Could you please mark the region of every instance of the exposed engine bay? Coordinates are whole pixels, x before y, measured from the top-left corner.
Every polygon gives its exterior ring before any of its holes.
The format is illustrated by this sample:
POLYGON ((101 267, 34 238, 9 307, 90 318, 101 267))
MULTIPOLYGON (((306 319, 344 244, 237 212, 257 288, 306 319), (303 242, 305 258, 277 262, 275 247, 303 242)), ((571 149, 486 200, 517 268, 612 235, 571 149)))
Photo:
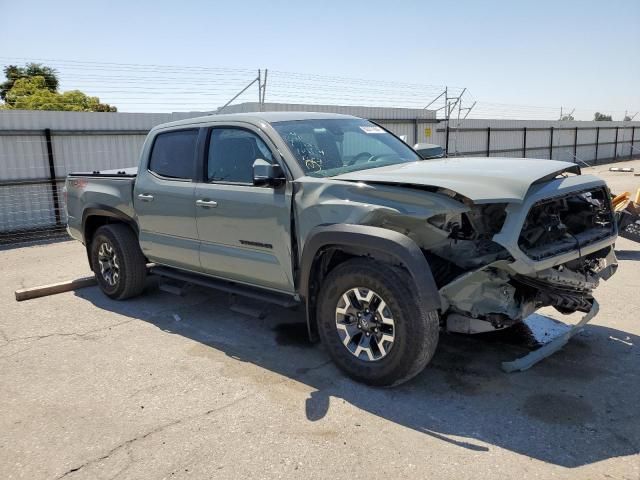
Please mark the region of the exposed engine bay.
POLYGON ((508 327, 519 322, 541 307, 552 306, 562 313, 589 312, 594 304, 593 292, 600 279, 607 279, 616 271, 616 260, 612 245, 593 251, 587 252, 589 246, 615 235, 616 230, 607 188, 601 187, 548 198, 537 202, 529 209, 517 238, 517 245, 507 248, 495 240, 502 229, 509 214, 506 204, 475 205, 470 202, 464 202, 471 208, 467 212, 437 215, 427 220, 431 226, 448 234, 446 242, 424 251, 443 299, 443 316, 448 330, 467 333, 479 333, 508 327), (513 267, 516 262, 516 253, 537 264, 544 260, 552 261, 549 267, 524 273, 513 267), (552 260, 564 254, 573 254, 570 260, 557 264, 552 260))
POLYGON ((579 249, 598 240, 612 235, 615 231, 613 215, 610 206, 610 202, 606 189, 601 188, 571 194, 538 202, 531 210, 521 231, 518 243, 521 249, 532 259, 539 260, 577 248, 579 249))

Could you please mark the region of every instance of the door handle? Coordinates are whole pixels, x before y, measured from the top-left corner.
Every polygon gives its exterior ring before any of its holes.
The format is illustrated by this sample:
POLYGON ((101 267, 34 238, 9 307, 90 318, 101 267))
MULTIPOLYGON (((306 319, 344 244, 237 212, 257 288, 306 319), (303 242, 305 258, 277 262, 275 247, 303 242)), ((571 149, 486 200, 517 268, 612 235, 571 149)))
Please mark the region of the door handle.
POLYGON ((150 202, 154 200, 154 196, 150 194, 146 194, 140 193, 142 194, 138 194, 138 197, 141 201, 150 202))
POLYGON ((202 208, 213 208, 217 207, 218 203, 216 202, 217 201, 200 199, 195 201, 196 205, 202 208))

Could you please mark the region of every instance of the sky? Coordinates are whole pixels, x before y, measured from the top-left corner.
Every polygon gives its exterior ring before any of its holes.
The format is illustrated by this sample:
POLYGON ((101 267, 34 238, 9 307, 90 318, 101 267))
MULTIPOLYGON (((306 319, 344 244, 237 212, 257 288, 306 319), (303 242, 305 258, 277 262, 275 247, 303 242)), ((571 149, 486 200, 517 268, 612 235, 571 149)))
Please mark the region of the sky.
POLYGON ((209 84, 211 94, 227 94, 240 89, 258 68, 300 74, 272 78, 282 84, 280 96, 298 92, 297 100, 311 100, 315 93, 342 101, 351 98, 358 102, 357 86, 383 86, 370 95, 388 96, 400 106, 426 104, 441 86, 466 87, 467 105, 476 100, 489 112, 534 115, 537 108, 576 110, 577 119, 591 119, 595 110, 613 112, 614 118, 640 110, 640 0, 580 1, 567 0, 507 1, 324 1, 153 1, 0 1, 0 64, 18 63, 34 59, 64 61, 98 62, 91 64, 60 63, 57 67, 63 78, 63 88, 79 88, 120 106, 120 110, 155 108, 169 97, 176 100, 173 111, 184 97, 169 93, 184 74, 187 85, 185 95, 195 94, 197 71, 185 67, 205 67, 213 69, 242 69, 243 73, 219 70, 233 81, 223 93, 209 84), (367 81, 326 84, 325 90, 312 75, 359 79, 367 81), (135 98, 120 81, 127 75, 139 80, 135 98), (150 70, 136 65, 167 65, 180 68, 150 70), (439 86, 423 91, 412 84, 439 86), (132 64, 125 68, 111 64, 132 64))

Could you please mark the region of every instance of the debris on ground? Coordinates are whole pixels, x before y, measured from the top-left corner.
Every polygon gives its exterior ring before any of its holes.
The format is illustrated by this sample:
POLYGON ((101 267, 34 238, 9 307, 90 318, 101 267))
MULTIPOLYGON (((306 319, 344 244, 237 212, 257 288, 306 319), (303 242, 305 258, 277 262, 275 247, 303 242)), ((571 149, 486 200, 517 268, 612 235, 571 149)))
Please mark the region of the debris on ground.
POLYGON ((628 173, 632 173, 634 172, 634 168, 632 167, 611 167, 610 166, 609 171, 614 172, 628 173))
POLYGON ((614 197, 612 201, 618 225, 619 235, 630 240, 640 243, 640 187, 632 201, 630 192, 625 192, 614 197))
POLYGON ((575 325, 565 330, 540 348, 522 357, 512 361, 502 363, 502 370, 508 373, 527 370, 537 363, 551 355, 566 345, 571 338, 582 330, 585 324, 595 317, 599 310, 598 302, 594 300, 591 310, 575 325))

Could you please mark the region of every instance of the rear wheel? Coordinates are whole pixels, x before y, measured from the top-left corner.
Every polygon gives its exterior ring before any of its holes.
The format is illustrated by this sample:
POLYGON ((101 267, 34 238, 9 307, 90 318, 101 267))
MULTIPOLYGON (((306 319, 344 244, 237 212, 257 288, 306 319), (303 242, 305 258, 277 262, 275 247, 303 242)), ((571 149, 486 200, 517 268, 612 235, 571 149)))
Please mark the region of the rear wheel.
POLYGON ((121 300, 138 295, 144 290, 146 275, 146 262, 138 243, 137 237, 129 227, 123 224, 111 224, 100 227, 95 233, 91 244, 90 255, 93 270, 101 290, 111 298, 121 300))
POLYGON ((343 263, 330 272, 323 284, 318 299, 317 314, 319 334, 329 354, 338 366, 351 377, 366 384, 382 386, 393 386, 407 381, 422 371, 434 354, 439 337, 439 319, 436 311, 424 311, 417 301, 410 276, 402 269, 367 259, 357 258, 343 263))

